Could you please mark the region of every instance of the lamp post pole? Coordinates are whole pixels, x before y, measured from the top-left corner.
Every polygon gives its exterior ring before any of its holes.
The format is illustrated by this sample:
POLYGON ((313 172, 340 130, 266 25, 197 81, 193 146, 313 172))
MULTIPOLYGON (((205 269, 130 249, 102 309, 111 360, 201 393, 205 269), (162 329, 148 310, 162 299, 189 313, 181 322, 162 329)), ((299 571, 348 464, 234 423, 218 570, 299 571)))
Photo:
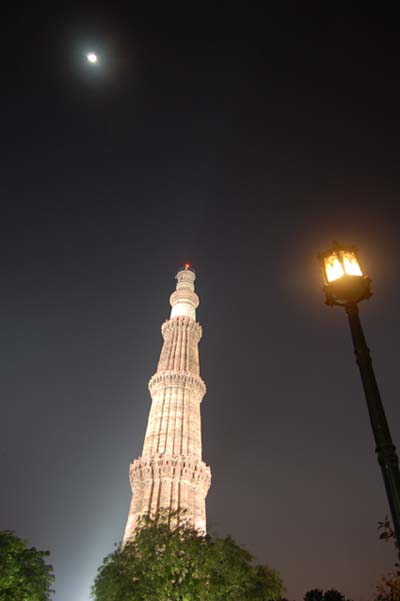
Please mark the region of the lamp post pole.
POLYGON ((373 368, 370 354, 363 331, 356 302, 345 303, 345 307, 349 322, 356 360, 359 368, 370 418, 371 424, 375 439, 378 462, 381 468, 392 517, 396 539, 400 545, 400 476, 398 460, 395 447, 392 440, 383 405, 381 399, 373 368))
POLYGON ((377 457, 382 472, 393 523, 395 537, 400 549, 400 476, 398 460, 395 447, 393 443, 374 373, 370 353, 366 343, 360 320, 358 308, 358 302, 371 297, 370 285, 371 281, 362 271, 359 261, 357 248, 353 246, 346 246, 334 241, 331 248, 318 256, 322 271, 324 282, 324 290, 326 297, 326 305, 344 307, 348 316, 356 360, 359 368, 369 413, 370 420, 375 440, 377 457))

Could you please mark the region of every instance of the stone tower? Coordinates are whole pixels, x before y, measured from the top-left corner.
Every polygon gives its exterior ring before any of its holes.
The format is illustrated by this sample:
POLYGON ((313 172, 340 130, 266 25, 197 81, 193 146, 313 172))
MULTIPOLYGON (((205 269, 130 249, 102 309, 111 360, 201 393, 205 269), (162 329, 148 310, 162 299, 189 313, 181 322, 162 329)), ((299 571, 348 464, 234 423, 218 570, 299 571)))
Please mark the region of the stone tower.
POLYGON ((171 311, 170 319, 164 322, 161 329, 164 340, 157 370, 148 383, 152 401, 142 455, 130 465, 130 480, 133 494, 124 536, 124 543, 133 536, 139 518, 144 514, 153 513, 162 508, 171 512, 183 510, 184 521, 202 532, 206 532, 206 519, 205 500, 211 481, 210 469, 202 460, 200 403, 206 391, 205 385, 200 376, 198 344, 202 335, 202 328, 196 321, 196 310, 200 301, 194 290, 195 273, 187 263, 176 275, 177 282, 176 289, 170 297, 171 311))

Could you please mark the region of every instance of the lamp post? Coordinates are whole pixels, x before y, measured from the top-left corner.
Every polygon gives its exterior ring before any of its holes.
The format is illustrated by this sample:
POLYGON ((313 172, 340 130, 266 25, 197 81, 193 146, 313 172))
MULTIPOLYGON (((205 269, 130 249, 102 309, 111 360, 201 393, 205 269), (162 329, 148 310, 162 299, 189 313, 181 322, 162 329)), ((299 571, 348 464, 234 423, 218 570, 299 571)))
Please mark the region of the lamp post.
POLYGON ((400 545, 400 474, 396 449, 393 443, 372 365, 370 353, 366 343, 358 311, 358 302, 370 298, 372 294, 370 288, 371 280, 362 273, 356 247, 340 245, 334 241, 332 247, 327 251, 318 256, 321 265, 324 281, 324 291, 326 295, 326 304, 343 306, 347 314, 351 332, 356 360, 359 368, 375 442, 378 462, 381 468, 393 522, 396 539, 400 545))

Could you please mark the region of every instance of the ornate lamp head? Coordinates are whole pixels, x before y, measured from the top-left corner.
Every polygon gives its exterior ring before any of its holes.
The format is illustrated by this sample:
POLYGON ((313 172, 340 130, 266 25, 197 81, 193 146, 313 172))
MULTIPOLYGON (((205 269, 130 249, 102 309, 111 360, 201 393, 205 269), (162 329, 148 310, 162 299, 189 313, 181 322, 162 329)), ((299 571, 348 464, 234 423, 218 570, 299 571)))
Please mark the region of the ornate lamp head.
POLYGON ((353 303, 357 303, 362 300, 369 299, 372 294, 370 290, 371 279, 366 276, 362 272, 358 257, 358 252, 356 246, 344 246, 334 241, 331 248, 318 256, 323 275, 324 285, 323 289, 326 295, 326 303, 329 305, 347 305, 353 303))

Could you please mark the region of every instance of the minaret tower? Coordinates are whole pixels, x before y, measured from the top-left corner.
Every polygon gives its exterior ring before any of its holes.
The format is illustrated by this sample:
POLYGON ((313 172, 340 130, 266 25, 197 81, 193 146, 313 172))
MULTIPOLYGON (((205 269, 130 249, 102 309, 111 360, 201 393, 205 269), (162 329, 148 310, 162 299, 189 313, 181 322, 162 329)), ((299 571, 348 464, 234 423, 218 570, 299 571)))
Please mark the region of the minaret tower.
POLYGON ((124 536, 124 543, 133 536, 138 520, 142 515, 155 513, 160 509, 178 513, 182 510, 182 520, 202 532, 206 531, 205 499, 211 482, 210 469, 202 460, 200 403, 207 389, 199 374, 199 361, 198 344, 202 335, 202 328, 196 321, 196 310, 200 301, 194 290, 195 274, 188 263, 176 275, 177 282, 176 289, 170 297, 171 311, 170 319, 164 322, 161 329, 164 341, 157 370, 148 383, 152 401, 142 455, 130 465, 130 480, 133 494, 124 536))

